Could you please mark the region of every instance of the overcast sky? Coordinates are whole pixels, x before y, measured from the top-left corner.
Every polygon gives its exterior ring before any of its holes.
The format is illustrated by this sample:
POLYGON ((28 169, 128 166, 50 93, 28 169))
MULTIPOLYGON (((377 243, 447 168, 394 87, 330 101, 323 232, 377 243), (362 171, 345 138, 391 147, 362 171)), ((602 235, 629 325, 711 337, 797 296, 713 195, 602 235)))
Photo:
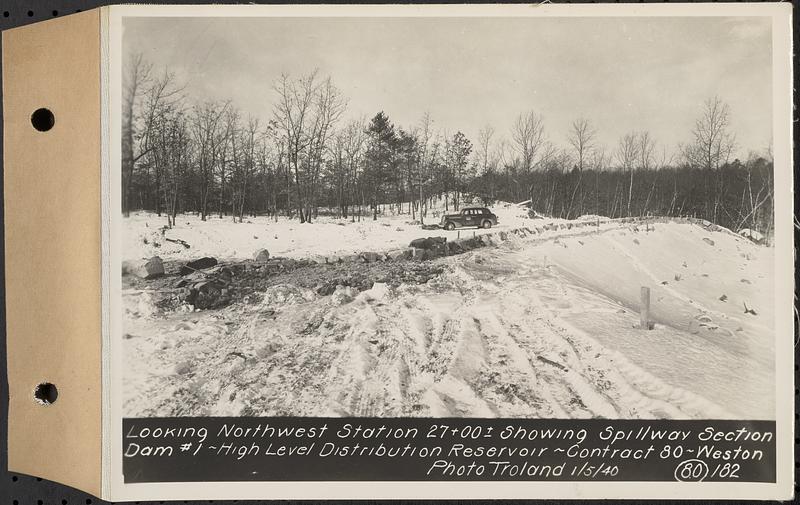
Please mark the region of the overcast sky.
POLYGON ((673 151, 679 142, 686 142, 705 99, 717 95, 730 105, 740 156, 772 143, 772 67, 770 18, 690 18, 291 18, 124 18, 123 52, 142 52, 157 68, 167 67, 187 83, 188 93, 201 99, 229 99, 245 112, 269 120, 275 95, 270 86, 283 71, 295 76, 317 69, 330 77, 348 99, 347 117, 371 116, 383 109, 396 125, 408 128, 418 123, 425 110, 430 112, 436 127, 451 133, 460 130, 476 143, 478 130, 489 123, 496 129, 496 137, 510 138, 510 127, 520 111, 533 110, 543 115, 547 137, 564 146, 571 121, 584 116, 596 126, 599 142, 613 151, 620 136, 630 131, 648 130, 658 142, 673 151))

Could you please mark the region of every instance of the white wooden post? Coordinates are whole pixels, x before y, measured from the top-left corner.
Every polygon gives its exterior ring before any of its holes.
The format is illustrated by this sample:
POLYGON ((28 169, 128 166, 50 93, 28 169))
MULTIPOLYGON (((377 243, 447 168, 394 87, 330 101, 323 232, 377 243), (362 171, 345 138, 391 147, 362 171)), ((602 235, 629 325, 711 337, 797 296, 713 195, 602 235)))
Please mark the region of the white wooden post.
POLYGON ((649 317, 650 311, 650 287, 641 286, 641 296, 640 319, 640 328, 646 330, 650 329, 649 317))

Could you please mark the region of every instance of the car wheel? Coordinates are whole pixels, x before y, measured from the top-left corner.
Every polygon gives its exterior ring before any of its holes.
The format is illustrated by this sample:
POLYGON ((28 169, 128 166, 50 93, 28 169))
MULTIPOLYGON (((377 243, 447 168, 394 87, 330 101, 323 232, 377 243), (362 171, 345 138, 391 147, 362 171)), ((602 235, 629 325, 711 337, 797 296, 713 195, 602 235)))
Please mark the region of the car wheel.
POLYGON ((451 222, 449 222, 445 225, 445 229, 451 231, 455 229, 455 224, 451 222))
POLYGON ((492 222, 488 220, 484 220, 486 221, 483 221, 482 226, 484 229, 490 229, 492 226, 492 222))

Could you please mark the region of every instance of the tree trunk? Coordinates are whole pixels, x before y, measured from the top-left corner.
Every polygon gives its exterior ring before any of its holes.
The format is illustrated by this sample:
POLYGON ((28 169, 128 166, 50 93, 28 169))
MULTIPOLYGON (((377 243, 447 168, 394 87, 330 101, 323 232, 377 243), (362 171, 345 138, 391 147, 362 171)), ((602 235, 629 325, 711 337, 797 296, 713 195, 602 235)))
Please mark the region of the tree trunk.
POLYGON ((630 180, 628 196, 627 213, 627 217, 631 217, 631 211, 632 191, 633 181, 634 173, 633 175, 633 170, 631 167, 630 172, 630 180))

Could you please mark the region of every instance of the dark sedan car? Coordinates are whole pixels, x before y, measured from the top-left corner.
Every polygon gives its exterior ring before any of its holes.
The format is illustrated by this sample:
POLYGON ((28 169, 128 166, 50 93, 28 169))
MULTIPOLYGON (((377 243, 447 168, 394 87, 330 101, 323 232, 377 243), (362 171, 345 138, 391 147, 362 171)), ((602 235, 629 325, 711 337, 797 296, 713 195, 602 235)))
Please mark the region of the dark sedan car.
POLYGON ((486 229, 490 228, 498 223, 498 219, 496 215, 491 212, 488 208, 472 207, 467 207, 456 213, 443 215, 440 226, 447 230, 452 230, 458 227, 469 227, 473 226, 486 229))

